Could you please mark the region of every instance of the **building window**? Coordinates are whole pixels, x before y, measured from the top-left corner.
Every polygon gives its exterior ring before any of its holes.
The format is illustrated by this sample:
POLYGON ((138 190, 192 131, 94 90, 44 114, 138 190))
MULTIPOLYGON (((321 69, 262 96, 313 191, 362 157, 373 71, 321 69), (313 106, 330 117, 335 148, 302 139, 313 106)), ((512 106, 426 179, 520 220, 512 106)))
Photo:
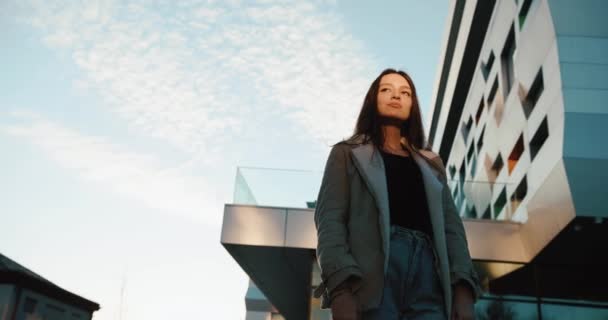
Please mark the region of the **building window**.
POLYGON ((503 80, 503 96, 505 101, 512 87, 514 80, 514 70, 513 55, 516 48, 515 35, 514 26, 512 25, 504 45, 501 55, 502 74, 503 80))
POLYGON ((489 93, 488 96, 487 103, 489 108, 491 106, 494 100, 498 87, 498 76, 496 76, 493 83, 489 93))
POLYGON ((475 120, 476 125, 478 124, 483 111, 484 103, 484 97, 482 96, 481 100, 476 113, 475 120))
POLYGON ((473 155, 474 153, 474 144, 475 146, 474 140, 470 145, 467 155, 467 160, 470 164, 473 155))
POLYGON ((472 162, 470 164, 471 169, 470 172, 471 177, 474 178, 476 170, 476 165, 477 155, 475 154, 473 154, 472 162))
POLYGON ((524 1, 518 15, 519 25, 520 31, 523 26, 529 12, 529 10, 531 6, 532 0, 524 0, 524 1))
POLYGON ((44 317, 45 320, 63 320, 65 311, 64 309, 47 303, 46 308, 46 313, 44 317))
POLYGON ((464 186, 465 177, 466 173, 466 168, 465 159, 463 159, 462 163, 459 170, 459 180, 460 190, 462 190, 464 186))
POLYGON ((504 165, 504 163, 501 155, 500 152, 499 152, 491 168, 492 171, 495 179, 498 176, 504 165))
POLYGON ((456 167, 454 165, 450 165, 449 167, 450 179, 454 179, 454 176, 456 171, 456 167))
POLYGON ((477 215, 475 205, 468 206, 467 204, 465 212, 465 217, 468 218, 477 218, 477 215))
POLYGON ((506 187, 503 187, 503 188, 499 195, 494 204, 494 216, 496 217, 500 214, 506 203, 506 187))
POLYGON ((491 212, 491 207, 489 203, 481 218, 484 219, 492 220, 490 219, 492 219, 491 212))
POLYGON ((35 312, 36 307, 37 303, 37 300, 34 299, 29 297, 26 297, 26 298, 23 305, 23 309, 24 313, 34 314, 35 312))
POLYGON ((547 116, 545 116, 539 127, 535 133, 530 143, 530 150, 531 160, 533 160, 545 142, 548 137, 548 131, 547 116))
POLYGON ((544 89, 544 82, 543 77, 542 66, 537 73, 529 90, 525 97, 521 102, 523 107, 526 118, 528 118, 536 105, 544 89))
POLYGON ((467 123, 462 125, 461 128, 461 132, 463 136, 465 145, 467 144, 468 138, 470 132, 472 127, 473 121, 472 117, 469 117, 468 121, 467 123))
POLYGON ((513 194, 512 194, 510 198, 512 211, 515 212, 527 194, 527 178, 525 174, 524 176, 517 187, 513 194))
POLYGON ((481 62, 481 68, 482 74, 484 78, 484 81, 487 81, 487 79, 492 68, 495 58, 493 51, 491 51, 486 63, 481 62))
POLYGON ((479 153, 482 147, 483 147, 483 143, 484 139, 485 131, 486 126, 484 124, 484 127, 483 127, 479 138, 477 144, 477 152, 479 153))
POLYGON ((521 134, 510 154, 508 160, 508 173, 511 174, 522 155, 524 151, 523 134, 521 134))

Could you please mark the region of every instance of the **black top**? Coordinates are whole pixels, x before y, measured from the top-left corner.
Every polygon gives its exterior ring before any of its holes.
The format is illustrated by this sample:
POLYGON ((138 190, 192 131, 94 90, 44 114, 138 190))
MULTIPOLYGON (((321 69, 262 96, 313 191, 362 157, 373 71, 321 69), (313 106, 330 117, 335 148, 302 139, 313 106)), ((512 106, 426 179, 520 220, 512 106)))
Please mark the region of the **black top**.
POLYGON ((421 172, 416 162, 409 156, 402 156, 393 154, 380 150, 380 152, 384 160, 390 209, 390 219, 391 225, 398 225, 403 227, 422 231, 432 237, 432 229, 425 190, 421 172))

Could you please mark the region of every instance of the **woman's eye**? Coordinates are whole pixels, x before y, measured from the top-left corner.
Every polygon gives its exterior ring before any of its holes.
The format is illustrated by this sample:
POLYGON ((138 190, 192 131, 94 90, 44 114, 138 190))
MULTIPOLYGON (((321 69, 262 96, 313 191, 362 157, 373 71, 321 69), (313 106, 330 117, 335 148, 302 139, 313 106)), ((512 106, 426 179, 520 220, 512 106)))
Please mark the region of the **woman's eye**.
POLYGON ((401 93, 408 96, 410 96, 410 93, 406 91, 405 91, 401 93))
POLYGON ((388 91, 388 88, 385 88, 381 89, 381 93, 382 92, 388 91))

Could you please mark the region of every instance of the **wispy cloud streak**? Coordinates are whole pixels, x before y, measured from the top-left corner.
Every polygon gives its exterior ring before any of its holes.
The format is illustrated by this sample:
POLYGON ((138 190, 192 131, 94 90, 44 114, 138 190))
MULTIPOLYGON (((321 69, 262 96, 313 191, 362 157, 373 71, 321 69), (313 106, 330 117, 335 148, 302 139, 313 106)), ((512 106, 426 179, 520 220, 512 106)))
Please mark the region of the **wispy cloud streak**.
POLYGON ((0 132, 27 141, 43 150, 46 155, 63 167, 76 171, 78 176, 87 181, 92 182, 143 205, 148 208, 202 222, 217 225, 218 221, 211 221, 208 212, 221 212, 219 197, 215 196, 215 191, 208 189, 203 179, 175 167, 164 165, 154 156, 134 152, 100 137, 86 135, 48 120, 36 114, 16 113, 11 124, 0 125, 0 132))
POLYGON ((214 146, 230 143, 231 139, 252 130, 259 130, 254 119, 269 116, 285 117, 300 126, 304 135, 326 141, 338 139, 350 133, 354 119, 369 80, 370 62, 359 42, 348 33, 331 3, 291 1, 226 2, 204 1, 133 1, 125 2, 100 0, 79 2, 33 1, 29 7, 34 13, 26 19, 41 31, 47 44, 70 55, 77 66, 84 72, 83 84, 101 94, 113 111, 142 133, 164 139, 188 152, 215 152, 214 146))

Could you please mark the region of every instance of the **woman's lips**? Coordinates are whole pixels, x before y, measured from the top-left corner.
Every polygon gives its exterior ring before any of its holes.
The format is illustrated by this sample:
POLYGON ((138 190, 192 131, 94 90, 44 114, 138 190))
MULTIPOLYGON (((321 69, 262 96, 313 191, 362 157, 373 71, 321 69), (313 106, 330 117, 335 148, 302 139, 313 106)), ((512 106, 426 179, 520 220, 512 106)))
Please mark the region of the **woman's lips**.
POLYGON ((401 105, 397 103, 389 103, 388 106, 395 108, 401 108, 401 105))

